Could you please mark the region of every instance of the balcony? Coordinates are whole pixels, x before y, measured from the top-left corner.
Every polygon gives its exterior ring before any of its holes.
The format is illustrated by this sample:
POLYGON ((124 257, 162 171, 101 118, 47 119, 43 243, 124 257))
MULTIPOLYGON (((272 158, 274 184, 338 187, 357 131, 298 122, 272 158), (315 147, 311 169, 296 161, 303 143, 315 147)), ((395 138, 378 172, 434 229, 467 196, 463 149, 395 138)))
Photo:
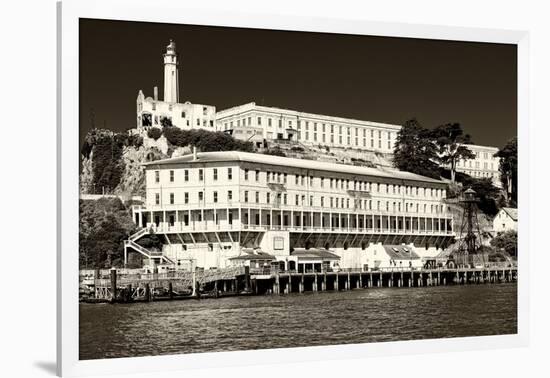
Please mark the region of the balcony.
POLYGON ((345 227, 313 226, 306 225, 304 226, 278 225, 267 225, 243 224, 236 222, 232 224, 222 223, 214 225, 210 224, 197 223, 186 225, 182 223, 172 225, 161 222, 158 226, 154 224, 147 224, 147 230, 151 229, 157 233, 170 233, 215 232, 254 231, 260 232, 273 231, 286 231, 296 233, 308 232, 315 233, 339 233, 362 234, 390 235, 439 236, 453 236, 455 232, 448 230, 410 230, 363 227, 345 227))

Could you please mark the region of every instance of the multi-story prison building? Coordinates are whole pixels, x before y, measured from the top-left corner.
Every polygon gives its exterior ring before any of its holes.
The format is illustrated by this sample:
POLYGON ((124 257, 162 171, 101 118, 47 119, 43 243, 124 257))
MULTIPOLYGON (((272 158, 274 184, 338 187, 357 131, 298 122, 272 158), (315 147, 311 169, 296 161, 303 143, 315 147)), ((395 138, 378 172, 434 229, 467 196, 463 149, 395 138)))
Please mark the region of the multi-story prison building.
POLYGON ((340 268, 373 268, 390 265, 398 259, 417 266, 422 263, 421 258, 437 255, 453 239, 452 218, 445 204, 446 185, 441 181, 405 172, 232 151, 200 153, 146 163, 146 201, 144 206, 134 208, 134 220, 144 229, 131 237, 126 246, 144 255, 152 261, 167 261, 178 266, 194 259, 196 266, 206 268, 223 267, 247 260, 247 256, 271 256, 271 262, 283 269, 304 268, 305 264, 316 269, 323 265, 336 265, 340 268), (152 253, 138 246, 134 241, 152 230, 166 239, 162 253, 152 253))
POLYGON ((497 187, 502 187, 499 170, 500 162, 500 158, 493 156, 498 152, 498 148, 494 147, 474 145, 467 145, 466 147, 472 151, 475 155, 474 159, 461 160, 457 162, 456 171, 464 173, 476 178, 488 178, 492 180, 493 184, 497 187))
POLYGON ((366 121, 302 112, 291 110, 257 105, 253 102, 220 111, 216 114, 218 130, 223 130, 240 139, 250 140, 258 143, 264 140, 287 140, 299 142, 305 145, 321 145, 331 147, 350 148, 387 153, 393 153, 396 138, 401 126, 389 124, 366 121))

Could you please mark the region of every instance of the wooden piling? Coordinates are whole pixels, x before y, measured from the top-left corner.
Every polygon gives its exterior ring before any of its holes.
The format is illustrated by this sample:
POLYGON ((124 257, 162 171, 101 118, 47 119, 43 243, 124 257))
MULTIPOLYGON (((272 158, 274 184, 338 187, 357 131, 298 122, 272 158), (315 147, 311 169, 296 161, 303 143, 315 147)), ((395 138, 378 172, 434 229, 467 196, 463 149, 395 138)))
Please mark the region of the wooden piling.
POLYGON ((115 268, 113 266, 110 271, 111 294, 111 302, 112 302, 116 301, 117 295, 117 273, 115 268))
POLYGON ((145 301, 147 302, 151 301, 151 294, 150 287, 149 283, 146 283, 145 286, 145 301))

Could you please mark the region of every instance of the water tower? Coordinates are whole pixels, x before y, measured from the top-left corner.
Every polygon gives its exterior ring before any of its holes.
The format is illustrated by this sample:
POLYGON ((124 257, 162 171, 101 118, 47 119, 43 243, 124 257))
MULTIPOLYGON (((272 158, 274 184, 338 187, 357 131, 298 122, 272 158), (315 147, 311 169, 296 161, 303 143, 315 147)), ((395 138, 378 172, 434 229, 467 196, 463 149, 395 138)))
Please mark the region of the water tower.
POLYGON ((470 188, 463 193, 463 197, 460 201, 463 209, 463 213, 458 242, 458 247, 453 257, 458 265, 465 266, 469 264, 484 263, 483 255, 479 251, 481 246, 482 236, 480 229, 478 218, 478 207, 477 205, 479 201, 474 190, 470 188))

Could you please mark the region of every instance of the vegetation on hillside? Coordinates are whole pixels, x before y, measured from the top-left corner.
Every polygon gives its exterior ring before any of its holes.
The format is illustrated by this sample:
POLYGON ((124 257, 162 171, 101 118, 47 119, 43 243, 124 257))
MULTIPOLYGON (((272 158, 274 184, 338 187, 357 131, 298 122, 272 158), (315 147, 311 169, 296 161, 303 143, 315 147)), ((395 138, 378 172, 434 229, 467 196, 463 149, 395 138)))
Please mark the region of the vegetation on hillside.
POLYGON ((157 140, 161 137, 163 133, 161 129, 156 127, 152 127, 148 129, 147 134, 148 137, 156 141, 157 140))
POLYGON ((503 250, 512 256, 517 257, 517 231, 508 231, 499 233, 496 237, 491 240, 491 245, 498 250, 503 250))
POLYGON ((436 151, 435 160, 441 165, 448 166, 451 174, 451 181, 455 183, 456 168, 458 161, 475 158, 475 154, 471 150, 467 148, 466 144, 471 144, 471 135, 465 134, 460 124, 456 123, 449 123, 437 127, 429 132, 430 136, 436 147, 436 151))
POLYGON ((127 239, 135 230, 135 225, 132 220, 129 209, 117 198, 102 198, 96 201, 80 200, 79 205, 79 264, 81 269, 85 269, 108 268, 112 266, 121 267, 124 262, 124 257, 123 240, 127 239))
POLYGON ((433 178, 439 178, 439 169, 436 163, 436 145, 434 144, 429 130, 425 128, 414 118, 405 122, 398 134, 395 145, 393 162, 395 167, 401 170, 410 172, 433 178))
POLYGON ((517 206, 517 192, 518 176, 517 171, 518 167, 517 154, 517 138, 512 138, 507 144, 498 151, 495 156, 501 158, 499 169, 501 176, 501 181, 504 189, 508 196, 508 205, 515 207, 517 206))
POLYGON ((123 152, 125 147, 140 148, 143 144, 143 138, 137 135, 130 135, 124 132, 120 133, 115 133, 109 130, 99 129, 92 129, 86 136, 81 149, 81 154, 84 162, 88 163, 86 169, 91 169, 91 178, 87 184, 87 188, 83 188, 85 192, 94 194, 109 193, 113 192, 121 180, 125 168, 125 164, 123 158, 123 152))
POLYGON ((249 152, 253 152, 254 150, 253 143, 236 139, 229 135, 223 132, 214 132, 202 129, 183 130, 176 127, 164 127, 162 131, 167 140, 172 146, 181 147, 191 146, 196 147, 202 152, 221 151, 230 151, 235 150, 249 152))

